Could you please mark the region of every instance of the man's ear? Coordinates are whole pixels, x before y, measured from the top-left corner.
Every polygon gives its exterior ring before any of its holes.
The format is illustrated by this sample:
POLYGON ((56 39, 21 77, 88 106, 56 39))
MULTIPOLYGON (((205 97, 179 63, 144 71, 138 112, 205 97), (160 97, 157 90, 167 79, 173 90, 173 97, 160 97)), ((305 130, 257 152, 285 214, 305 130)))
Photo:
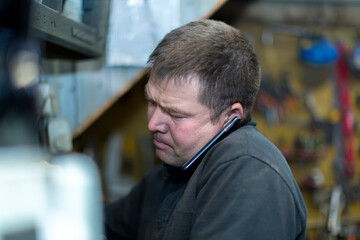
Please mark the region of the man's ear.
POLYGON ((241 119, 242 119, 244 114, 242 105, 241 104, 237 102, 237 103, 232 104, 227 115, 227 117, 225 121, 225 123, 226 123, 236 116, 237 116, 241 119))

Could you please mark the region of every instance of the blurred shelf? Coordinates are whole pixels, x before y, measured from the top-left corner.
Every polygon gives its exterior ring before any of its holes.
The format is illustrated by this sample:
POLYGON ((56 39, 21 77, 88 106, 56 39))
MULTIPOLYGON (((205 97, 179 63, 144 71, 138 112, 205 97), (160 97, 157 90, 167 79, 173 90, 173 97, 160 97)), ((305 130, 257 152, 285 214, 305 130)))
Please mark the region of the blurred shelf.
POLYGON ((213 8, 212 8, 203 16, 201 17, 204 19, 211 18, 225 3, 229 1, 227 0, 219 0, 214 4, 213 8))
POLYGON ((80 125, 75 129, 72 135, 73 140, 74 139, 78 137, 84 132, 102 115, 112 106, 125 94, 137 83, 146 76, 149 70, 148 68, 144 68, 139 72, 135 78, 125 84, 125 86, 112 97, 108 100, 98 109, 80 125))
POLYGON ((106 22, 108 11, 108 1, 102 1, 102 8, 92 11, 91 14, 95 14, 94 17, 98 18, 99 26, 94 26, 73 20, 65 16, 59 12, 43 4, 33 1, 32 12, 33 15, 31 25, 34 36, 44 42, 45 50, 44 57, 65 59, 68 58, 73 59, 98 57, 104 54, 106 37, 104 29, 106 26, 106 22))
POLYGON ((221 13, 221 18, 227 19, 232 16, 242 21, 262 23, 281 23, 301 25, 305 24, 317 26, 343 26, 358 27, 360 20, 359 10, 360 10, 360 0, 330 0, 326 1, 320 0, 295 0, 291 1, 283 0, 269 0, 245 1, 229 0, 228 3, 221 13))

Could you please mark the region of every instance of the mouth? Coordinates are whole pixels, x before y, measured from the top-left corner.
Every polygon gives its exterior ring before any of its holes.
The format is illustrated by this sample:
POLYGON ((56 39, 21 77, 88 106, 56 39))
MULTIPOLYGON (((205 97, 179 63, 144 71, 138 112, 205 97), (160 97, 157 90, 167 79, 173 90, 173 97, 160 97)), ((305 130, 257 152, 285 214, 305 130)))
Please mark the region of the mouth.
POLYGON ((162 149, 169 148, 170 146, 170 145, 165 143, 165 142, 160 139, 159 139, 154 136, 153 138, 153 142, 156 148, 158 149, 162 149))

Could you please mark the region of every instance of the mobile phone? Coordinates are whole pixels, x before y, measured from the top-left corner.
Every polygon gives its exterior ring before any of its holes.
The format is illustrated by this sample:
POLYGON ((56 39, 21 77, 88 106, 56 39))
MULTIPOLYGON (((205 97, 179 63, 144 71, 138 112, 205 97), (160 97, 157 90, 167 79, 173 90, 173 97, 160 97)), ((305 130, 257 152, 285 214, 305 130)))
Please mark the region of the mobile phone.
POLYGON ((225 136, 225 134, 229 132, 237 122, 240 121, 240 118, 236 116, 237 117, 232 118, 218 133, 201 148, 197 153, 184 164, 181 168, 182 172, 186 170, 203 156, 220 138, 225 136))

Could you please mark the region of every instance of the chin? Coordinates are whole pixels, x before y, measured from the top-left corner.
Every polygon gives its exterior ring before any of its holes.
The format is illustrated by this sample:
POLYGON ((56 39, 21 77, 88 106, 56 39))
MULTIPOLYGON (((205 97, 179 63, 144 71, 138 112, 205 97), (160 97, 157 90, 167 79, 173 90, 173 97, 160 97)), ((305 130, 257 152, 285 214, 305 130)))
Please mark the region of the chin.
POLYGON ((172 156, 168 154, 166 154, 162 152, 156 152, 157 157, 164 163, 170 166, 177 167, 179 167, 183 165, 184 163, 178 159, 177 159, 172 156))
POLYGON ((176 161, 175 161, 170 160, 169 162, 169 159, 164 160, 160 158, 161 161, 166 164, 170 166, 177 167, 181 167, 183 164, 176 161))

